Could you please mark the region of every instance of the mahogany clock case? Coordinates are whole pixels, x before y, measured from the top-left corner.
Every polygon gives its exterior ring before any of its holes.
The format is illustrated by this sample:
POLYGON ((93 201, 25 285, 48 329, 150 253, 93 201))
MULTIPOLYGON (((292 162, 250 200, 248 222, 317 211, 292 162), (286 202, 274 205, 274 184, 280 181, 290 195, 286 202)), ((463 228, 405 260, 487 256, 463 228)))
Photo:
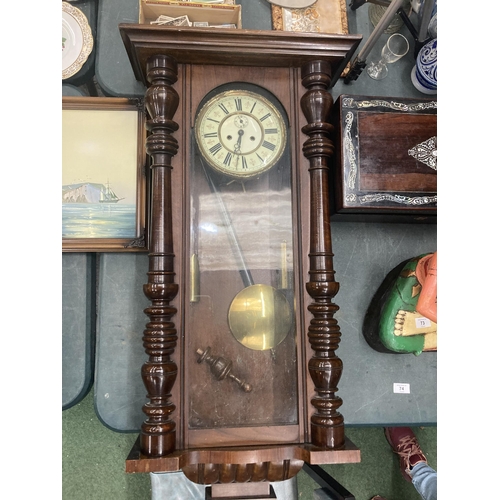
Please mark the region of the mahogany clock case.
MULTIPOLYGON (((334 278, 327 190, 327 158, 333 154, 328 118, 333 101, 328 89, 336 82, 361 38, 353 35, 314 34, 120 25, 120 29, 136 78, 149 85, 145 98, 149 116, 146 149, 152 157, 152 223, 148 278, 144 291, 153 304, 144 311, 150 318, 142 339, 149 358, 141 370, 150 402, 142 408, 148 418, 141 427, 140 452, 127 459, 127 472, 187 470, 203 483, 218 482, 209 473, 216 466, 233 472, 248 463, 277 461, 272 477, 291 478, 305 460, 315 464, 359 462, 360 452, 344 435, 343 416, 337 410, 343 400, 336 394, 343 363, 335 354, 340 338, 340 327, 333 316, 338 308, 332 301, 339 287, 334 278), (276 266, 251 265, 255 278, 277 287, 286 275, 286 292, 293 292, 293 328, 273 352, 247 352, 227 333, 227 304, 236 289, 243 288, 239 271, 224 264, 215 269, 200 269, 200 296, 207 295, 208 300, 192 301, 192 256, 197 250, 192 228, 198 227, 196 205, 201 195, 210 194, 209 180, 194 168, 199 161, 194 135, 197 113, 203 102, 228 85, 249 85, 255 92, 263 92, 282 108, 290 129, 286 152, 272 169, 245 184, 245 191, 235 183, 218 184, 218 189, 240 201, 243 193, 287 192, 288 196, 290 236, 285 239, 294 257, 276 273, 276 266), (234 369, 237 384, 214 374, 223 374, 227 365, 234 369), (249 381, 264 397, 239 389, 249 381), (252 405, 245 405, 245 397, 252 399, 252 405)), ((268 205, 256 203, 258 210, 274 213, 268 205)), ((257 253, 268 253, 266 242, 257 253)), ((251 223, 257 221, 260 215, 252 215, 251 223)))

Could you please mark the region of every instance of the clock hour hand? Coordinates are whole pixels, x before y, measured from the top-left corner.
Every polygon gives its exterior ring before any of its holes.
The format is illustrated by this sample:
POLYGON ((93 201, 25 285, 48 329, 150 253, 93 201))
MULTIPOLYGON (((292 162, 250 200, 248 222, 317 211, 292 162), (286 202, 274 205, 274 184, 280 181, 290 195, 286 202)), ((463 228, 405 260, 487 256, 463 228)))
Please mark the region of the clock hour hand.
POLYGON ((235 145, 234 146, 234 152, 235 154, 240 155, 241 153, 241 142, 244 131, 243 129, 239 129, 238 132, 238 139, 235 145))

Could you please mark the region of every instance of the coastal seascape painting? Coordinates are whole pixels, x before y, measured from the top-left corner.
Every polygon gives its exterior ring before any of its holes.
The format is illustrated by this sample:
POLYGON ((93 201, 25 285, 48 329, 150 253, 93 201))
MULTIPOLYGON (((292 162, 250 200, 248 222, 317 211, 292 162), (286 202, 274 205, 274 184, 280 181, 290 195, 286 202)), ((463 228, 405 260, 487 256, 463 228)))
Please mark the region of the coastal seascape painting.
POLYGON ((146 249, 145 225, 146 180, 145 175, 144 130, 144 112, 136 99, 109 98, 63 97, 62 126, 62 237, 63 251, 137 251, 146 249))

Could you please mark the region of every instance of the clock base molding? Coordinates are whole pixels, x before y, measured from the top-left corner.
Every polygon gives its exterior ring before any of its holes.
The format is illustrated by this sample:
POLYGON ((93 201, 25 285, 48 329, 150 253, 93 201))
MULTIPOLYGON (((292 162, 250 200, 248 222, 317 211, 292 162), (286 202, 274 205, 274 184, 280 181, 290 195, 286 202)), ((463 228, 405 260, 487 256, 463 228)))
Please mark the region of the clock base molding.
POLYGON ((140 440, 137 439, 126 460, 126 473, 177 472, 182 470, 191 481, 201 484, 212 484, 228 482, 281 481, 294 477, 302 468, 304 462, 313 465, 356 463, 361 462, 361 454, 360 449, 346 437, 344 448, 339 450, 321 449, 310 444, 289 444, 266 446, 252 446, 209 448, 196 448, 184 450, 177 450, 169 455, 155 458, 146 456, 141 453, 140 440))

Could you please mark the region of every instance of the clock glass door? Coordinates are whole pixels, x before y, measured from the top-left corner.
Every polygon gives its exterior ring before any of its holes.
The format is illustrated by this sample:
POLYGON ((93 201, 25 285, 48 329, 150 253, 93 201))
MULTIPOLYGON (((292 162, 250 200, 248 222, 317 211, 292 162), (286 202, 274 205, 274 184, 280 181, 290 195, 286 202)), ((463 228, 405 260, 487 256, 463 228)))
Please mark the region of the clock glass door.
POLYGON ((298 419, 296 323, 293 263, 294 243, 292 204, 292 173, 287 113, 274 95, 259 86, 237 82, 218 87, 206 95, 199 104, 191 133, 190 200, 190 263, 186 323, 186 346, 187 380, 189 384, 187 425, 190 431, 224 429, 227 443, 256 441, 263 428, 274 426, 277 441, 296 440, 298 419))

